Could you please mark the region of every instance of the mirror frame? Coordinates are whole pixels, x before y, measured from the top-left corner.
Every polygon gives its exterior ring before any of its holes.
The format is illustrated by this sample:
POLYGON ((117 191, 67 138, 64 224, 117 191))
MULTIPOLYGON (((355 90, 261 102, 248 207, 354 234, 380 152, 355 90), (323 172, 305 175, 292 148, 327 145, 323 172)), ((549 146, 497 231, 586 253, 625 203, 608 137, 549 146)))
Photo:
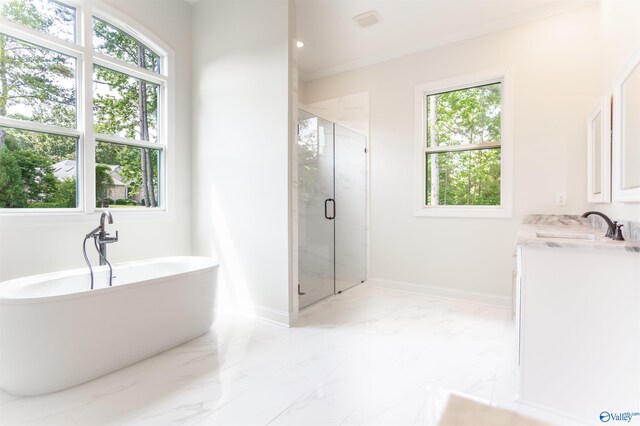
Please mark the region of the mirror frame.
MULTIPOLYGON (((619 73, 614 85, 613 126, 613 159, 612 163, 613 179, 612 185, 613 189, 613 197, 615 202, 626 203, 640 203, 640 186, 629 188, 624 188, 623 184, 625 157, 625 141, 622 127, 625 117, 625 112, 623 108, 624 93, 623 88, 625 81, 635 72, 640 72, 640 46, 627 61, 619 73)), ((633 119, 640 123, 640 117, 633 117, 633 119)), ((640 145, 640 137, 634 142, 640 145)), ((638 101, 640 103, 640 93, 637 93, 638 101)), ((638 168, 640 168, 640 158, 638 158, 638 168)))
POLYGON ((601 97, 598 103, 589 115, 587 122, 587 199, 588 203, 611 203, 611 151, 612 147, 611 130, 611 113, 612 97, 609 95, 601 97), (596 186, 595 159, 596 137, 594 128, 597 120, 600 122, 600 184, 601 190, 598 194, 595 190, 596 186))

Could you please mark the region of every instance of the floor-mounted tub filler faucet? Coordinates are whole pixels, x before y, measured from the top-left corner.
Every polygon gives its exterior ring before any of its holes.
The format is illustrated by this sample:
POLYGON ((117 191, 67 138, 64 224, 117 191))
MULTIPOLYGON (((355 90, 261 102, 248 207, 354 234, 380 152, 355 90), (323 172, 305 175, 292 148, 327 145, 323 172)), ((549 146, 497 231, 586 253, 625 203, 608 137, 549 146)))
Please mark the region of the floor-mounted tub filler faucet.
POLYGON ((89 238, 94 238, 94 245, 98 253, 100 265, 108 265, 109 269, 109 286, 112 286, 113 276, 112 266, 107 259, 107 244, 118 242, 118 231, 116 231, 115 237, 109 237, 110 234, 106 232, 106 222, 109 224, 113 224, 113 217, 109 211, 103 211, 100 218, 100 225, 87 234, 86 235, 83 242, 83 254, 90 272, 91 290, 94 286, 94 279, 93 270, 86 251, 86 243, 89 238))

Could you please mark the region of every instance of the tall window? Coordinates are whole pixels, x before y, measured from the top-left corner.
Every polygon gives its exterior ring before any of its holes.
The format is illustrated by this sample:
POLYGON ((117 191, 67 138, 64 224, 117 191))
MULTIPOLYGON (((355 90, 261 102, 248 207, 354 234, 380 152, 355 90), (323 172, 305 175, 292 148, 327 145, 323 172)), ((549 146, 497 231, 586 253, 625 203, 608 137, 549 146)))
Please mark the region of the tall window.
POLYGON ((0 10, 0 209, 11 212, 20 209, 31 212, 44 208, 92 212, 95 208, 112 207, 132 209, 165 208, 165 181, 167 133, 168 56, 138 29, 135 30, 90 5, 53 0, 7 0, 0 10), (91 28, 91 36, 86 32, 82 38, 80 28, 91 28))
POLYGON ((420 98, 420 120, 421 170, 423 181, 420 198, 422 211, 438 212, 444 215, 453 212, 490 212, 505 207, 506 201, 503 191, 504 168, 503 149, 503 102, 504 98, 502 78, 454 85, 418 88, 417 94, 420 98))

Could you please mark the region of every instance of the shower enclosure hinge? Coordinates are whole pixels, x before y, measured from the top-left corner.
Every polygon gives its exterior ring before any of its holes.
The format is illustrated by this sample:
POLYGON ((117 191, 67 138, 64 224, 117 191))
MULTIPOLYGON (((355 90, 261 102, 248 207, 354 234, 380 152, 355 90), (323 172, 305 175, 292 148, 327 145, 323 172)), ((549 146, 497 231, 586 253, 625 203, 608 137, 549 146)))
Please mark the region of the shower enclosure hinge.
POLYGON ((364 149, 365 155, 367 152, 367 148, 364 149))
POLYGON ((301 292, 301 286, 302 285, 298 284, 298 295, 305 295, 306 293, 301 292))

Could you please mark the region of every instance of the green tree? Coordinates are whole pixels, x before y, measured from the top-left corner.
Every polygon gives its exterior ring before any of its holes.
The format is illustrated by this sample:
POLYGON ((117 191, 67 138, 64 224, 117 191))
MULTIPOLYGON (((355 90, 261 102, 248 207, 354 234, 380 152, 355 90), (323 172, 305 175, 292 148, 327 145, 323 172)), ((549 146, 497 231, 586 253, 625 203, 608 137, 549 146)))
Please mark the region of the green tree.
POLYGON ((53 194, 51 202, 61 208, 75 208, 77 203, 76 198, 77 197, 76 190, 76 178, 70 178, 59 181, 57 191, 53 194))
MULTIPOLYGON (((152 140, 151 130, 157 128, 158 86, 102 67, 95 67, 95 76, 94 83, 105 86, 110 90, 106 93, 97 92, 94 102, 96 114, 96 131, 100 133, 120 134, 126 137, 148 141, 152 140)), ((109 144, 101 144, 96 156, 103 161, 116 151, 117 163, 122 166, 122 176, 127 178, 134 189, 133 194, 139 191, 135 188, 141 188, 145 201, 145 205, 149 207, 157 206, 157 197, 155 189, 157 182, 157 151, 140 147, 136 158, 132 156, 130 149, 120 149, 108 148, 109 144)), ((98 41, 97 50, 146 69, 157 71, 159 66, 159 57, 134 38, 99 19, 94 19, 94 33, 98 41)))
POLYGON ((6 146, 0 146, 0 208, 23 208, 27 207, 27 197, 21 182, 21 174, 20 169, 15 159, 12 154, 6 146))
POLYGON ((95 171, 96 198, 99 198, 102 206, 105 206, 105 199, 107 198, 109 190, 114 187, 114 182, 113 178, 110 173, 111 169, 109 165, 103 164, 96 164, 95 171))
MULTIPOLYGON (((5 35, 0 34, 0 116, 66 127, 74 127, 76 118, 75 101, 75 59, 22 41, 5 35)), ((0 145, 3 149, 4 165, 9 168, 2 171, 5 182, 0 193, 4 207, 59 207, 52 202, 57 196, 59 184, 53 173, 52 164, 63 159, 75 158, 76 148, 72 138, 19 130, 0 128, 0 145)), ((45 4, 36 0, 9 0, 3 3, 0 15, 9 20, 36 30, 58 36, 69 30, 66 39, 71 41, 74 18, 71 9, 53 2, 45 4), (46 7, 46 11, 39 9, 37 5, 46 7)))
MULTIPOLYGON (((17 166, 20 172, 20 179, 16 182, 21 185, 22 190, 25 194, 28 202, 46 203, 50 201, 57 188, 57 180, 48 158, 31 150, 20 149, 19 144, 16 140, 9 135, 5 135, 3 147, 11 157, 17 166)), ((17 175, 12 175, 16 179, 17 175)))
MULTIPOLYGON (((47 124, 52 124, 67 127, 75 127, 75 85, 66 86, 63 82, 75 78, 75 60, 47 49, 41 48, 5 35, 0 35, 0 115, 13 118, 32 120, 47 124), (31 116, 24 114, 28 111, 31 116)), ((43 32, 48 32, 57 21, 39 13, 33 0, 10 0, 3 6, 1 14, 10 20, 43 32)))
MULTIPOLYGON (((0 115, 13 118, 66 127, 76 127, 75 59, 4 35, 0 35, 0 115)), ((96 65, 94 69, 94 84, 99 88, 94 95, 95 130, 99 133, 113 134, 146 141, 155 141, 156 133, 159 86, 96 65)), ((9 161, 17 163, 21 171, 22 184, 29 206, 45 207, 49 204, 70 204, 76 197, 71 191, 71 185, 76 179, 57 183, 51 169, 52 164, 67 159, 76 159, 75 141, 71 138, 41 133, 7 129, 14 139, 9 161)), ((102 142, 96 148, 96 171, 98 183, 106 171, 100 164, 121 165, 121 175, 127 179, 134 192, 143 192, 147 206, 157 206, 158 150, 126 147, 102 142)), ((43 2, 39 0, 6 0, 2 6, 0 14, 9 20, 72 42, 75 14, 72 8, 67 8, 55 2, 43 2), (47 13, 41 13, 45 6, 47 13)), ((151 71, 159 72, 160 58, 136 39, 99 19, 94 18, 94 48, 100 52, 134 64, 151 71)), ((5 133, 0 131, 0 147, 5 143, 5 133)), ((100 187, 97 197, 104 197, 104 188, 100 187)), ((12 179, 16 179, 18 174, 12 173, 12 179)), ((102 180, 108 186, 110 182, 102 180)))
MULTIPOLYGON (((480 145, 500 141, 501 117, 501 90, 500 83, 447 92, 429 96, 428 109, 428 134, 429 146, 480 145)), ((433 154, 427 154, 427 202, 436 205, 500 205, 500 148, 488 147, 481 149, 433 154)))

